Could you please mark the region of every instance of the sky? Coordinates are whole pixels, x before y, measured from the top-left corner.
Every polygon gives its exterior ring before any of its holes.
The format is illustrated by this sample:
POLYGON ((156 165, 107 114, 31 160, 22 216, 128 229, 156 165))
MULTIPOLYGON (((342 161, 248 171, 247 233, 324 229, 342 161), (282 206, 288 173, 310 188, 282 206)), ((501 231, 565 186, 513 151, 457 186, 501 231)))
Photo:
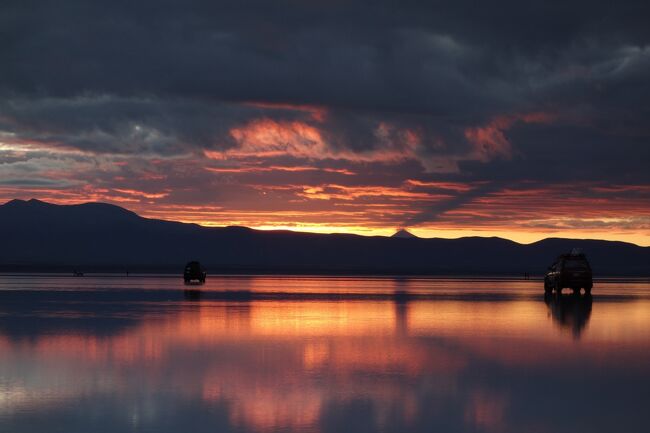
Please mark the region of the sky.
POLYGON ((193 222, 210 226, 243 225, 255 228, 388 235, 403 227, 422 237, 499 236, 525 243, 549 237, 612 239, 650 246, 650 3, 646 1, 420 1, 232 1, 156 0, 99 2, 84 0, 49 1, 5 0, 0 5, 0 201, 35 198, 61 204, 101 201, 117 204, 147 217, 193 222))

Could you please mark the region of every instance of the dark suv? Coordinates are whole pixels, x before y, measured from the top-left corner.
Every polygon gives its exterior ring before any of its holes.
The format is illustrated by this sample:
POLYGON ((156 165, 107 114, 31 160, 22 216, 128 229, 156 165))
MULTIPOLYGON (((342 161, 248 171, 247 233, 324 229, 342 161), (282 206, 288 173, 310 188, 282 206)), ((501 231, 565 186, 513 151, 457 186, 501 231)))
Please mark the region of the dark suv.
POLYGON ((184 274, 184 279, 185 283, 189 283, 192 281, 197 281, 201 283, 205 283, 207 273, 198 261, 192 261, 187 263, 185 267, 184 274))
POLYGON ((579 293, 582 287, 586 294, 590 294, 593 285, 592 276, 592 271, 586 256, 581 252, 575 249, 570 253, 560 255, 552 265, 548 269, 544 277, 544 288, 546 293, 551 293, 554 289, 559 295, 563 288, 571 288, 575 293, 579 293))

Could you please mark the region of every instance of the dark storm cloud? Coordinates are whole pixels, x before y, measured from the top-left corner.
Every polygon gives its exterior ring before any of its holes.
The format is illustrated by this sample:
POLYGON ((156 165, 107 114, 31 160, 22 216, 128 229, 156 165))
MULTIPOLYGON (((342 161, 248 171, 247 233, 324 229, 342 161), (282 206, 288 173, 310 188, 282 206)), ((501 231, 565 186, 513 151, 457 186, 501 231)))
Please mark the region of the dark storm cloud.
POLYGON ((79 1, 55 2, 3 2, 1 50, 6 61, 0 76, 0 87, 6 92, 69 96, 85 92, 126 95, 143 94, 192 96, 232 100, 265 100, 305 102, 364 109, 419 110, 439 115, 464 114, 528 104, 521 99, 541 78, 573 66, 593 67, 593 56, 572 57, 592 46, 614 49, 621 47, 644 47, 649 39, 647 2, 628 2, 612 7, 592 2, 563 2, 555 6, 546 2, 399 2, 348 2, 186 1, 96 2, 79 1))
POLYGON ((209 148, 219 144, 228 146, 228 127, 235 122, 252 115, 251 111, 240 107, 225 107, 221 104, 206 104, 201 102, 173 100, 156 98, 123 98, 106 95, 98 96, 83 95, 70 98, 30 98, 10 99, 0 102, 0 129, 16 131, 23 140, 60 144, 86 151, 101 153, 131 153, 147 151, 163 155, 186 152, 188 145, 199 145, 209 148))
POLYGON ((0 185, 16 186, 39 187, 56 187, 67 186, 68 184, 47 179, 41 179, 33 178, 28 180, 22 179, 0 179, 0 185))

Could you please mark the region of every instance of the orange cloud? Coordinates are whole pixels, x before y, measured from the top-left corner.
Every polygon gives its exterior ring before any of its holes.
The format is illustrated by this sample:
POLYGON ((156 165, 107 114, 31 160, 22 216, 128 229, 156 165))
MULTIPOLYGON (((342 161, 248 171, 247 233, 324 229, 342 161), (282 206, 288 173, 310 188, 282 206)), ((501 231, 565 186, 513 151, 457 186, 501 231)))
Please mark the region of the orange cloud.
POLYGON ((247 166, 234 167, 205 167, 205 170, 217 173, 247 173, 270 172, 276 171, 287 172, 298 172, 321 171, 329 173, 335 173, 347 175, 355 175, 355 172, 347 169, 340 169, 323 167, 305 166, 284 166, 272 165, 267 167, 263 166, 247 166))
POLYGON ((168 196, 170 192, 153 193, 149 193, 132 189, 124 189, 114 188, 113 190, 117 192, 131 196, 136 196, 151 199, 163 198, 168 196))
POLYGON ((439 189, 450 190, 460 192, 466 192, 472 189, 472 185, 466 183, 454 182, 428 181, 421 181, 413 179, 407 179, 405 183, 407 187, 429 187, 439 189))
POLYGON ((494 118, 486 125, 477 127, 468 128, 463 132, 467 140, 474 145, 475 156, 480 160, 485 162, 496 158, 510 159, 512 156, 512 145, 505 135, 505 131, 512 127, 512 125, 519 121, 526 123, 549 123, 556 119, 554 115, 542 112, 535 112, 533 113, 528 113, 498 116, 494 118))
POLYGON ((246 157, 271 157, 288 155, 298 157, 305 157, 313 159, 321 159, 326 154, 330 153, 318 129, 305 123, 296 121, 290 122, 279 122, 268 119, 262 119, 251 122, 244 127, 231 129, 230 134, 240 146, 226 152, 228 156, 237 158, 246 157))
POLYGON ((312 105, 302 104, 279 103, 265 102, 248 102, 243 104, 257 108, 272 110, 282 110, 304 112, 309 114, 314 121, 322 122, 327 118, 328 111, 325 107, 312 105))
POLYGON ((299 121, 277 121, 266 118, 262 118, 250 122, 242 126, 230 129, 230 134, 237 144, 236 147, 223 151, 203 151, 206 157, 217 160, 238 159, 263 159, 286 156, 313 160, 336 159, 358 162, 392 162, 417 158, 416 151, 421 141, 419 135, 414 131, 407 129, 401 129, 387 123, 383 122, 378 125, 374 132, 377 142, 377 148, 364 151, 352 151, 348 149, 334 149, 326 140, 320 129, 307 123, 299 121))
POLYGON ((317 186, 304 186, 302 192, 296 194, 305 198, 316 199, 323 199, 328 200, 332 199, 349 200, 354 200, 365 197, 382 197, 390 199, 408 200, 417 199, 430 201, 450 198, 450 195, 438 194, 432 194, 425 192, 416 192, 405 190, 400 188, 377 186, 348 186, 333 184, 328 184, 317 186))

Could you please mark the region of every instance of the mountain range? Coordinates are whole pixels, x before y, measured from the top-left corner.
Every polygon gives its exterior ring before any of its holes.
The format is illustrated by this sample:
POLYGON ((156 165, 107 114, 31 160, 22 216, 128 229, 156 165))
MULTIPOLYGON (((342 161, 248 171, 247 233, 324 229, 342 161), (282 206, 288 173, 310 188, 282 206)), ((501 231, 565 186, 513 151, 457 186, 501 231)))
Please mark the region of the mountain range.
POLYGON ((11 200, 0 207, 0 271, 70 271, 74 269, 85 271, 179 272, 187 261, 200 260, 210 273, 244 273, 251 272, 274 273, 426 274, 542 274, 557 255, 577 247, 582 249, 590 260, 595 276, 650 276, 650 248, 622 242, 550 238, 530 244, 521 244, 501 238, 466 237, 457 239, 419 238, 403 234, 395 237, 303 233, 287 231, 261 231, 243 227, 205 227, 198 225, 144 218, 119 206, 101 203, 90 203, 75 205, 59 205, 33 200, 11 200))

